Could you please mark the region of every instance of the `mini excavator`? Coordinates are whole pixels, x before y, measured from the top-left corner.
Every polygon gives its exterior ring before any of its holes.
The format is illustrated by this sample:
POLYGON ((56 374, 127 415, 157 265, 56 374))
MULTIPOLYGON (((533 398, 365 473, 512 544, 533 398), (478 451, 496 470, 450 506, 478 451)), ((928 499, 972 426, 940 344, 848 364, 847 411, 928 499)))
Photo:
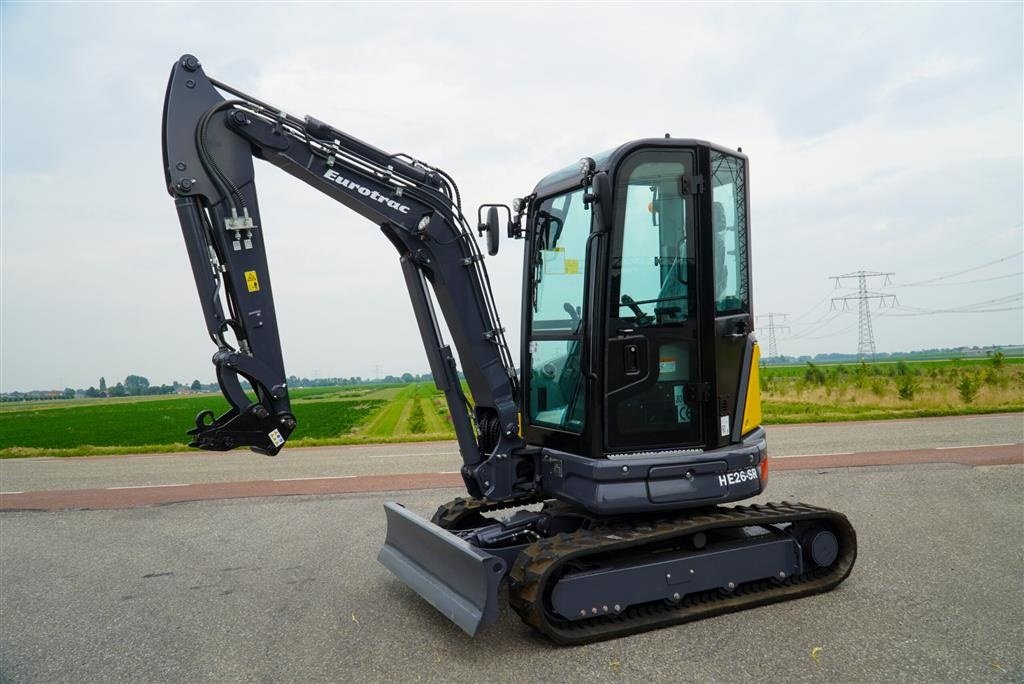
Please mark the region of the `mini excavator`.
POLYGON ((451 175, 409 155, 388 153, 313 117, 298 118, 206 75, 195 56, 185 55, 172 67, 163 112, 163 159, 210 338, 218 383, 231 408, 220 417, 207 410, 196 417, 191 446, 216 452, 242 447, 273 457, 294 429, 254 177, 254 157, 276 166, 377 225, 394 246, 435 383, 446 399, 462 460, 460 473, 468 495, 445 503, 428 522, 396 503, 385 503, 387 531, 379 562, 471 636, 498 619, 501 584, 505 583, 510 605, 526 623, 560 644, 586 643, 827 591, 848 577, 856 557, 856 534, 844 514, 800 502, 725 506, 763 493, 770 465, 761 418, 758 345, 753 334, 748 159, 742 152, 700 140, 668 137, 634 140, 543 177, 530 193, 510 204, 485 204, 477 210, 477 236, 462 210, 462 198, 451 175), (520 358, 517 370, 496 309, 479 239, 496 255, 501 235, 524 242, 520 358), (443 339, 437 311, 445 321, 451 341, 443 339))

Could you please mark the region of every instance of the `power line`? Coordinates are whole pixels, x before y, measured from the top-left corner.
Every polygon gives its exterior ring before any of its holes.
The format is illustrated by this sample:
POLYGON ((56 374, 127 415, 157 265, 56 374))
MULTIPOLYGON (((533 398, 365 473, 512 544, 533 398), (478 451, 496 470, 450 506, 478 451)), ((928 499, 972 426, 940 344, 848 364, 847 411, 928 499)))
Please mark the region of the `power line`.
MULTIPOLYGON (((832 333, 822 335, 806 336, 797 339, 804 340, 816 340, 832 338, 843 334, 851 330, 859 325, 859 320, 839 330, 832 333)), ((839 316, 836 317, 838 320, 839 316)))
POLYGON ((909 283, 893 287, 906 287, 923 285, 937 282, 975 271, 1016 258, 1024 254, 1024 250, 1015 253, 983 264, 959 271, 941 276, 909 283))
POLYGON ((792 323, 802 319, 811 313, 815 311, 831 297, 831 294, 827 295, 817 302, 809 309, 797 316, 792 319, 792 323))
POLYGON ((987 313, 1013 311, 1020 311, 1024 310, 1024 306, 1017 306, 1015 307, 1007 307, 983 309, 955 310, 940 310, 928 312, 902 313, 896 313, 880 314, 880 317, 898 317, 921 316, 955 314, 978 313, 987 313))
POLYGON ((837 336, 858 326, 858 355, 862 358, 876 353, 870 304, 872 300, 877 300, 880 308, 892 308, 896 310, 877 314, 884 317, 902 317, 973 313, 989 313, 1021 310, 1021 295, 1013 295, 961 306, 939 309, 927 309, 901 305, 894 294, 868 290, 868 282, 873 279, 882 278, 881 289, 967 285, 1022 277, 1024 270, 1001 275, 957 281, 951 279, 1015 259, 1024 254, 1023 250, 976 266, 939 276, 897 285, 892 284, 893 272, 859 271, 829 277, 834 281, 835 289, 847 289, 850 281, 856 293, 842 296, 827 295, 797 316, 790 318, 783 314, 764 314, 758 318, 768 318, 769 356, 777 356, 777 341, 818 340, 837 336), (824 330, 843 317, 843 312, 851 310, 853 301, 857 303, 858 322, 826 334, 824 330), (823 303, 831 299, 830 305, 823 314, 817 315, 823 303), (791 334, 791 327, 801 329, 796 335, 791 334), (815 319, 803 321, 813 314, 815 319))
POLYGON ((916 307, 905 307, 908 308, 913 308, 920 311, 940 311, 963 310, 992 305, 1006 303, 1024 298, 1024 293, 1019 292, 969 304, 953 307, 947 309, 933 310, 916 307))
POLYGON ((805 330, 794 335, 783 338, 786 340, 799 340, 808 339, 808 336, 815 333, 819 333, 836 321, 843 317, 842 311, 829 311, 820 319, 813 324, 804 324, 807 325, 814 325, 813 329, 805 330))
POLYGON ((1024 275, 1024 271, 1018 271, 1018 272, 997 276, 985 278, 964 281, 942 282, 924 282, 889 286, 892 288, 921 287, 953 286, 989 282, 1014 277, 1019 277, 1024 275))
POLYGON ((1024 300, 1024 293, 1017 293, 974 303, 945 309, 929 309, 907 306, 900 306, 898 311, 879 315, 902 317, 962 313, 985 313, 1020 309, 1018 307, 997 308, 1007 304, 1024 300))
POLYGON ((791 325, 798 328, 807 328, 812 327, 816 329, 832 321, 836 316, 836 312, 830 308, 829 308, 818 318, 812 321, 800 323, 791 322, 791 325))
POLYGON ((884 278, 883 285, 891 284, 892 272, 877 272, 860 270, 856 272, 830 277, 838 288, 842 280, 851 279, 857 279, 857 293, 840 297, 832 297, 831 308, 835 309, 837 302, 841 304, 844 311, 848 309, 851 301, 856 301, 858 305, 858 357, 863 361, 866 356, 874 357, 876 350, 870 311, 870 300, 878 300, 881 308, 889 305, 894 306, 898 303, 895 295, 868 291, 867 286, 868 278, 884 278))

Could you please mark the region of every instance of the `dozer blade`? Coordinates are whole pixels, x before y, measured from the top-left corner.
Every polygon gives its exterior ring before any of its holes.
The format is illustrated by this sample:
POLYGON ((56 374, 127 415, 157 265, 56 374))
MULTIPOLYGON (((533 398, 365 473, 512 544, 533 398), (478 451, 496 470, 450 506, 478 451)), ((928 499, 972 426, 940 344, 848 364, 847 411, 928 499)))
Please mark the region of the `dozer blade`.
POLYGON ((396 502, 386 502, 387 529, 385 543, 377 559, 400 579, 439 611, 471 636, 496 621, 498 613, 498 590, 506 571, 506 563, 500 558, 483 551, 457 536, 415 515, 396 502))

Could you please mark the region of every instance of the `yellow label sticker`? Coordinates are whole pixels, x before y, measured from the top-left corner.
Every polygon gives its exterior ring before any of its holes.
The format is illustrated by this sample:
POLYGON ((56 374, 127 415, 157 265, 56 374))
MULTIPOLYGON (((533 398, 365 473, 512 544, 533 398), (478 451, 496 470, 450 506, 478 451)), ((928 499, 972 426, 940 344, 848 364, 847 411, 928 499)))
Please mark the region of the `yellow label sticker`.
POLYGON ((256 292, 260 289, 256 271, 252 270, 253 271, 245 271, 245 277, 247 288, 249 292, 256 292))
POLYGON ((566 258, 564 262, 565 268, 565 274, 579 274, 579 259, 570 259, 566 258))

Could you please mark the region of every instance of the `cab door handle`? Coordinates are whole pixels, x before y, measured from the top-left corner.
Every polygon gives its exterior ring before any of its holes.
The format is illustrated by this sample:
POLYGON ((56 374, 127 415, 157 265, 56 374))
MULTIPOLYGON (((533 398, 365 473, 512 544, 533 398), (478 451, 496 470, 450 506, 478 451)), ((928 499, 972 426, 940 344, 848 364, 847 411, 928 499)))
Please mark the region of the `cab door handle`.
POLYGON ((748 326, 746 320, 740 320, 734 327, 735 332, 729 333, 724 333, 722 336, 726 338, 734 340, 745 339, 748 334, 748 326))
POLYGON ((640 359, 639 346, 636 344, 626 344, 624 347, 624 373, 628 375, 636 375, 640 373, 640 359))

